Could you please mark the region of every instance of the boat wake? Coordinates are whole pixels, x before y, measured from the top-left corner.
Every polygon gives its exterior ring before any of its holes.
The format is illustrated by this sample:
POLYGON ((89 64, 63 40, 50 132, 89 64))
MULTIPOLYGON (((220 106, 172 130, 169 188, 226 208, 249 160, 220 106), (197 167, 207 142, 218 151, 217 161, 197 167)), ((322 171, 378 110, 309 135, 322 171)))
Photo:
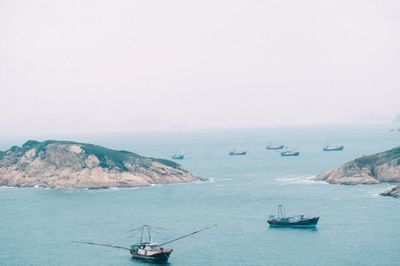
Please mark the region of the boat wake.
MULTIPOLYGON (((206 182, 210 183, 214 183, 217 181, 213 178, 208 178, 206 181, 206 182)), ((199 182, 198 180, 198 183, 201 183, 205 181, 201 181, 199 182)))
POLYGON ((282 183, 291 184, 303 184, 307 185, 314 184, 325 184, 325 182, 318 181, 314 181, 313 178, 317 177, 315 176, 292 176, 294 177, 290 177, 278 178, 274 179, 274 181, 282 183))

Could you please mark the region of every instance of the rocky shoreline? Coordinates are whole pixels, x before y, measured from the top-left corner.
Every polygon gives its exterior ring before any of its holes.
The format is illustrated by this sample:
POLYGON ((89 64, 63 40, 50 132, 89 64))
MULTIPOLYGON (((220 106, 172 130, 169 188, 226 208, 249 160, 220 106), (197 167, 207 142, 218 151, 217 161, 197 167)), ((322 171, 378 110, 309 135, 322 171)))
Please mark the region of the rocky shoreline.
POLYGON ((400 147, 399 147, 383 152, 367 156, 363 156, 345 164, 341 167, 335 170, 331 170, 321 175, 317 176, 314 180, 319 181, 325 181, 332 184, 357 185, 358 184, 377 184, 383 182, 400 182, 400 147))
MULTIPOLYGON (((323 174, 318 176, 313 180, 317 181, 325 181, 331 184, 353 185, 364 184, 377 184, 383 182, 400 182, 400 147, 398 147, 393 149, 383 152, 361 157, 345 164, 341 167, 334 170, 330 170, 323 174)), ((398 186, 392 190, 382 193, 381 195, 398 197, 400 189, 400 187, 398 186)))
POLYGON ((23 187, 64 188, 78 188, 99 189, 117 187, 141 187, 156 184, 167 184, 191 182, 204 179, 195 176, 184 169, 178 164, 172 161, 141 156, 132 152, 112 150, 97 145, 80 143, 69 141, 58 141, 50 140, 41 142, 31 140, 20 146, 14 146, 4 152, 0 152, 0 186, 23 187))

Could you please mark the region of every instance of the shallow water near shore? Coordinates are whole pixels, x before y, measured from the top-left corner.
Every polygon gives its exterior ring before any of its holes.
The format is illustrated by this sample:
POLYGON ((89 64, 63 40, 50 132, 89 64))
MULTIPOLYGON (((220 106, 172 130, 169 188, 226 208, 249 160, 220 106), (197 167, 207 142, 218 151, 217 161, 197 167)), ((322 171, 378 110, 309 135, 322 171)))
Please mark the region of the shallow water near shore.
MULTIPOLYGON (((124 149, 148 156, 166 158, 177 151, 186 154, 185 160, 179 161, 187 170, 210 180, 184 184, 160 185, 138 188, 120 188, 96 190, 76 190, 0 187, 0 210, 1 214, 0 237, 0 265, 146 265, 131 259, 127 251, 79 244, 71 242, 82 240, 126 246, 136 242, 137 238, 130 238, 129 230, 142 224, 149 224, 165 228, 153 232, 153 238, 161 243, 217 222, 217 227, 169 245, 174 250, 170 258, 170 265, 355 265, 397 265, 400 260, 400 200, 378 195, 391 184, 350 186, 330 185, 323 182, 312 182, 312 178, 328 169, 334 168, 361 155, 383 151, 400 145, 400 134, 378 126, 342 127, 226 130, 121 134, 113 134, 105 136, 78 136, 71 140, 93 143, 116 149, 124 149), (317 215, 321 217, 316 230, 267 228, 266 217, 275 213, 278 204, 283 204, 287 214, 317 215), (301 153, 299 157, 281 157, 277 152, 264 150, 269 141, 297 148, 301 153), (345 145, 344 152, 322 152, 322 147, 327 142, 345 145), (247 156, 228 156, 228 151, 234 147, 247 150, 247 156)), ((2 151, 15 144, 7 140, 0 140, 2 151)))

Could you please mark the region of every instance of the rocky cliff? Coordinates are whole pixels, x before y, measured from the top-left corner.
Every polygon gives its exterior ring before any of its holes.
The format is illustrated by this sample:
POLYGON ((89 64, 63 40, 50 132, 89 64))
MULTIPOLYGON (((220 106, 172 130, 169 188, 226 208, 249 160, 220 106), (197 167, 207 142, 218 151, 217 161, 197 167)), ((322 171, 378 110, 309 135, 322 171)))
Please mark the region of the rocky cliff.
POLYGON ((51 188, 95 188, 147 186, 153 184, 164 184, 194 181, 200 179, 183 169, 179 164, 167 160, 144 157, 131 152, 113 150, 91 144, 86 144, 67 141, 58 141, 50 140, 42 142, 31 140, 21 146, 14 146, 4 152, 0 152, 0 185, 28 187, 37 186, 51 188))
POLYGON ((321 181, 325 181, 332 184, 343 184, 347 185, 366 184, 376 184, 382 182, 400 182, 400 147, 398 147, 381 153, 361 157, 345 164, 338 169, 329 171, 315 178, 315 180, 321 181))
POLYGON ((396 198, 400 198, 400 185, 397 185, 397 186, 391 189, 380 194, 380 195, 385 196, 391 196, 396 198))

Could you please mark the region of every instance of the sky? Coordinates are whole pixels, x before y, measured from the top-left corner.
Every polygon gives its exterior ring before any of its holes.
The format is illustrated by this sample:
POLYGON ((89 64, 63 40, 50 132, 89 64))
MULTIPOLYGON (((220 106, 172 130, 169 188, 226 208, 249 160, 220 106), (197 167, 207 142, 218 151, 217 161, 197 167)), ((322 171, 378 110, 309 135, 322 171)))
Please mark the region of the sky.
POLYGON ((400 111, 400 1, 370 0, 301 1, 269 0, 204 0, 200 1, 172 0, 61 1, 57 0, 45 1, 0 0, 0 134, 64 132, 95 132, 190 128, 261 127, 288 125, 311 125, 391 121, 400 111))

